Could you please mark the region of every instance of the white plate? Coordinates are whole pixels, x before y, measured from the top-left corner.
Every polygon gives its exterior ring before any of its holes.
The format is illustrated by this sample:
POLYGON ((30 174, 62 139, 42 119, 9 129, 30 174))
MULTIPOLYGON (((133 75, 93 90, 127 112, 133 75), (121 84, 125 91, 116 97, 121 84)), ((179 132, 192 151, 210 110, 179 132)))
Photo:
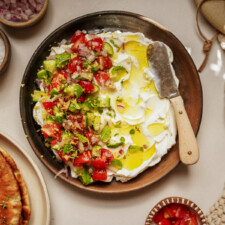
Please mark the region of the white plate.
POLYGON ((27 186, 30 198, 31 208, 31 216, 30 220, 29 225, 50 225, 50 204, 49 197, 46 185, 42 175, 36 164, 35 164, 31 158, 17 143, 7 136, 2 134, 0 131, 0 146, 12 156, 16 163, 23 176, 27 186))

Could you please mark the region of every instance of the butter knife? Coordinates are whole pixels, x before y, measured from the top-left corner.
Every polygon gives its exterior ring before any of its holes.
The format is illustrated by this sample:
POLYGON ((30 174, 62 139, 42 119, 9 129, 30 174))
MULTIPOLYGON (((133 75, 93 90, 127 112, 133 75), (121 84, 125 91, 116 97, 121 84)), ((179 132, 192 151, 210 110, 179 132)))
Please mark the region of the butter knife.
POLYGON ((150 68, 154 75, 154 80, 156 88, 161 98, 168 98, 172 104, 175 114, 176 121, 178 130, 179 144, 179 153, 181 162, 187 165, 195 164, 199 159, 199 150, 196 138, 191 125, 185 109, 182 97, 180 95, 177 84, 175 80, 175 75, 172 70, 168 52, 167 46, 161 42, 156 41, 149 45, 147 49, 147 55, 150 68))

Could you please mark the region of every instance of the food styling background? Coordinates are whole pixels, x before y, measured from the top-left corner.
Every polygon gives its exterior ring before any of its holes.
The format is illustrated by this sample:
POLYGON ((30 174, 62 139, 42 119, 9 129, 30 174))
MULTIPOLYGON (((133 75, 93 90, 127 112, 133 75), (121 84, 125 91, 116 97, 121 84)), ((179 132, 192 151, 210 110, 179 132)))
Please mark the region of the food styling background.
MULTIPOLYGON (((195 18, 196 6, 193 0, 122 0, 118 1, 102 0, 63 0, 50 0, 47 12, 42 21, 32 27, 24 29, 18 29, 10 28, 0 25, 7 35, 10 41, 12 49, 12 58, 8 69, 0 78, 0 130, 12 137, 24 148, 38 165, 45 179, 49 192, 51 204, 51 225, 72 224, 78 224, 87 225, 91 223, 101 225, 113 225, 117 224, 132 225, 143 224, 151 208, 160 200, 168 196, 180 196, 191 199, 206 213, 221 194, 225 180, 225 150, 225 118, 224 105, 225 53, 220 47, 216 39, 212 48, 206 68, 200 75, 203 91, 203 114, 200 129, 197 137, 200 150, 200 160, 196 165, 190 166, 179 165, 171 172, 161 180, 143 189, 131 193, 115 195, 106 195, 86 192, 72 186, 58 179, 41 163, 32 150, 25 136, 22 126, 19 110, 19 96, 20 86, 23 74, 29 60, 35 50, 45 37, 58 27, 71 19, 93 12, 107 10, 122 10, 134 12, 151 18, 169 29, 188 49, 197 67, 199 67, 204 57, 202 50, 202 41, 197 31, 195 18)), ((210 38, 216 32, 200 15, 200 23, 205 35, 210 38)), ((29 190, 32 197, 32 190, 29 190)))

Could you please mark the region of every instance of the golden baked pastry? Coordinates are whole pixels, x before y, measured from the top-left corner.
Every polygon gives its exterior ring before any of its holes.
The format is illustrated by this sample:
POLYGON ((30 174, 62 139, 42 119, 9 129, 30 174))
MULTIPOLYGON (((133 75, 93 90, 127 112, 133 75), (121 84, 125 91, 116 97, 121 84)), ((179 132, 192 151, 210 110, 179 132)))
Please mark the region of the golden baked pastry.
POLYGON ((30 215, 30 206, 28 193, 27 188, 20 171, 19 171, 15 162, 9 154, 0 147, 0 224, 26 225, 29 221, 30 215))

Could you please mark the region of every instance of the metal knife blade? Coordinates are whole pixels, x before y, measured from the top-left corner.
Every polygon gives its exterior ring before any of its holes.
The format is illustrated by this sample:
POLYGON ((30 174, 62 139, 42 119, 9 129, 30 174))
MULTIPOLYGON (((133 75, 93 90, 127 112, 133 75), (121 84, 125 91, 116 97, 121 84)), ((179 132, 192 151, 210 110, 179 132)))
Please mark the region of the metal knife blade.
POLYGON ((163 98, 172 98, 180 95, 178 89, 177 85, 175 81, 173 72, 171 68, 171 65, 166 45, 161 42, 157 41, 148 46, 147 51, 147 56, 150 68, 152 71, 154 75, 154 79, 157 91, 158 91, 160 97, 163 98))

